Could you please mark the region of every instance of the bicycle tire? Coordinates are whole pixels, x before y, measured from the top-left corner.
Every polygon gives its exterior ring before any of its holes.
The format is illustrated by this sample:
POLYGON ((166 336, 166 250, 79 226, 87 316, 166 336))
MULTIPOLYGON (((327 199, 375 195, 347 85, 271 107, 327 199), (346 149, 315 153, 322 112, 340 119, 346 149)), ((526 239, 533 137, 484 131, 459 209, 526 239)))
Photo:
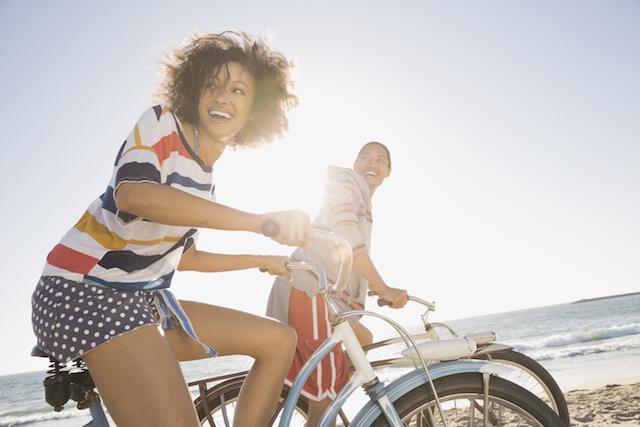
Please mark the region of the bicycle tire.
MULTIPOLYGON (((208 407, 212 418, 223 419, 222 423, 216 423, 216 427, 224 426, 228 426, 221 411, 223 410, 222 406, 223 398, 226 405, 233 405, 237 400, 245 377, 240 377, 218 384, 210 389, 206 394, 208 407), (220 416, 212 415, 220 413, 220 416)), ((201 425, 206 425, 208 420, 207 413, 204 402, 198 397, 194 402, 198 416, 201 425)), ((283 408, 284 402, 288 396, 289 392, 289 388, 285 386, 282 391, 278 403, 278 405, 269 425, 273 425, 283 408)), ((301 418, 305 418, 308 411, 308 402, 306 398, 300 397, 297 402, 295 411, 301 418)), ((344 426, 349 426, 349 421, 341 410, 339 417, 344 426)), ((227 420, 229 417, 229 413, 227 413, 227 420)))
MULTIPOLYGON (((239 377, 216 385, 207 391, 206 396, 206 407, 200 396, 194 402, 199 421, 201 425, 211 425, 208 415, 213 419, 216 427, 229 427, 231 426, 236 403, 245 377, 239 377), (207 412, 207 407, 209 410, 209 415, 207 412)), ((284 387, 278 402, 278 405, 269 425, 273 424, 282 409, 283 404, 288 394, 288 388, 284 387)), ((307 404, 305 400, 301 398, 296 405, 296 411, 306 417, 307 409, 307 404)))
MULTIPOLYGON (((566 401, 563 393, 555 380, 547 370, 535 360, 519 352, 511 350, 480 355, 476 358, 494 361, 498 363, 503 363, 509 366, 519 368, 540 384, 541 392, 534 393, 551 407, 567 425, 570 423, 569 413, 566 401)), ((528 383, 526 376, 521 382, 518 378, 507 378, 511 381, 532 392, 532 387, 528 383)))
MULTIPOLYGON (((563 420, 546 404, 522 387, 498 377, 492 376, 489 381, 489 400, 491 407, 491 425, 507 426, 512 425, 527 425, 539 427, 567 427, 563 420), (529 424, 521 424, 525 420, 529 424)), ((449 427, 458 427, 468 425, 478 426, 483 424, 481 415, 484 402, 483 373, 463 373, 440 378, 433 381, 449 427), (469 406, 464 408, 451 407, 451 402, 456 403, 458 399, 469 406)), ((397 399, 394 405, 400 417, 407 426, 423 426, 436 427, 440 425, 442 420, 436 408, 433 393, 429 384, 422 384, 397 399)), ((382 413, 371 425, 377 427, 387 426, 388 422, 382 413)))

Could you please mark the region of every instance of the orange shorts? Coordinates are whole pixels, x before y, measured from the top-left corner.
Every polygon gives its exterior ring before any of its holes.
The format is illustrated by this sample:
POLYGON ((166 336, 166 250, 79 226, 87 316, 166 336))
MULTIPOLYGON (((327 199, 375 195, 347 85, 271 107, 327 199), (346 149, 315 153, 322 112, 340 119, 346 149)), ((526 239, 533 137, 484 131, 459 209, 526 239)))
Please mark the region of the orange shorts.
MULTIPOLYGON (((285 381, 287 385, 292 386, 296 376, 304 364, 315 350, 324 342, 333 331, 323 298, 318 294, 311 298, 305 293, 292 287, 289 302, 288 323, 297 330, 298 340, 295 356, 285 381)), ((303 388, 302 394, 311 400, 320 401, 328 397, 333 400, 346 384, 350 376, 346 357, 341 345, 337 345, 322 360, 312 373, 303 388)))

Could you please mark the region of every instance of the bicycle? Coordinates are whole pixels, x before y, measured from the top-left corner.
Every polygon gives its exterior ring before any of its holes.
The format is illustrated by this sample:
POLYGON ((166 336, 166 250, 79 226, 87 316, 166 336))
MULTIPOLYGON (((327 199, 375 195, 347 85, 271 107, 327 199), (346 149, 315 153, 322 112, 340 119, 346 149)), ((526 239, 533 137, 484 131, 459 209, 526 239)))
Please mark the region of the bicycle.
MULTIPOLYGON (((453 425, 446 419, 464 419, 470 426, 481 420, 484 425, 503 425, 514 420, 518 425, 545 426, 564 426, 563 421, 542 401, 522 387, 500 378, 509 369, 492 361, 461 359, 474 353, 478 344, 470 337, 461 338, 470 346, 465 352, 451 352, 451 340, 440 340, 417 344, 414 339, 401 325, 382 315, 365 311, 352 311, 340 314, 329 296, 329 292, 342 292, 351 266, 352 253, 348 242, 333 233, 316 230, 316 237, 331 239, 341 248, 341 266, 336 284, 329 288, 325 272, 306 262, 290 262, 288 268, 309 271, 318 278, 322 295, 331 314, 334 332, 316 351, 303 367, 291 389, 283 391, 284 402, 279 423, 281 427, 289 426, 300 400, 300 390, 319 361, 336 345, 342 344, 354 367, 354 372, 350 380, 325 412, 320 425, 325 426, 338 415, 344 402, 361 385, 371 399, 356 415, 349 424, 353 426, 390 425, 396 426, 411 425, 453 425), (348 322, 348 318, 363 315, 378 317, 391 324, 414 354, 415 369, 395 380, 385 387, 377 378, 374 371, 348 322), (429 370, 423 353, 429 361, 429 370), (444 358, 453 360, 441 362, 444 358), (467 415, 461 418, 461 412, 467 415)), ((108 426, 107 421, 92 383, 87 371, 77 383, 68 371, 66 376, 55 361, 53 374, 44 381, 48 401, 62 390, 62 397, 68 397, 72 388, 83 406, 90 406, 93 421, 87 425, 108 426)), ((201 399, 199 403, 205 408, 209 399, 201 399)), ((82 370, 82 362, 77 362, 77 368, 82 370)), ((232 381, 237 384, 237 378, 232 378, 227 385, 232 381)))
MULTIPOLYGON (((492 331, 467 335, 476 343, 476 350, 467 357, 492 361, 511 367, 512 371, 503 374, 503 378, 515 383, 533 393, 553 409, 568 426, 569 414, 565 398, 560 388, 548 371, 532 358, 516 351, 512 347, 494 342, 498 338, 492 331)), ((189 385, 198 387, 199 395, 194 402, 201 423, 208 421, 210 425, 220 425, 229 426, 242 383, 248 371, 192 381, 189 385), (217 383, 212 387, 208 387, 211 383, 217 383)), ((420 316, 426 333, 413 335, 414 340, 442 340, 441 336, 437 334, 436 328, 446 329, 452 337, 459 338, 458 333, 450 326, 441 322, 429 322, 428 318, 430 313, 435 311, 435 304, 414 296, 409 296, 409 301, 425 306, 425 312, 420 316)), ((372 361, 371 365, 375 368, 411 366, 411 360, 405 356, 372 361)), ((373 343, 363 348, 365 352, 403 342, 402 338, 397 337, 373 343)), ((304 419, 307 409, 307 399, 301 396, 296 405, 296 410, 300 419, 304 419)), ((281 401, 271 421, 273 423, 282 408, 282 403, 289 393, 289 388, 285 386, 281 396, 281 401)), ((337 414, 343 425, 348 426, 349 421, 345 413, 341 411, 337 414)), ((382 301, 379 305, 385 305, 382 301)))
MULTIPOLYGON (((534 425, 564 425, 561 419, 542 402, 526 390, 500 378, 491 378, 491 374, 504 374, 506 370, 493 362, 469 361, 460 360, 433 364, 431 376, 423 359, 418 356, 422 369, 417 369, 396 380, 385 388, 376 378, 371 364, 366 358, 346 319, 351 316, 368 315, 382 318, 395 327, 405 341, 410 341, 417 355, 421 353, 412 337, 399 325, 390 319, 375 313, 356 311, 340 314, 327 296, 330 291, 340 293, 344 270, 349 271, 351 266, 351 253, 348 244, 342 240, 343 256, 340 272, 334 288, 329 289, 325 273, 307 262, 289 263, 289 268, 307 270, 315 274, 320 283, 320 290, 326 304, 330 309, 335 327, 333 335, 321 345, 302 369, 291 390, 283 390, 282 399, 286 396, 279 423, 283 427, 289 425, 294 412, 305 414, 306 402, 299 397, 302 386, 319 361, 338 343, 343 343, 347 353, 355 368, 355 372, 351 380, 326 411, 320 425, 326 425, 334 416, 340 416, 345 425, 349 425, 340 409, 349 395, 362 384, 372 399, 354 418, 350 425, 373 425, 389 423, 393 425, 401 425, 401 418, 420 416, 430 425, 436 425, 436 408, 443 421, 445 417, 436 390, 441 390, 451 412, 451 399, 463 398, 474 418, 479 407, 485 423, 498 420, 508 411, 514 416, 529 420, 534 425), (416 401, 428 406, 416 412, 416 401), (422 385, 428 384, 432 387, 424 395, 422 385), (390 400, 398 404, 398 413, 390 404, 390 400), (475 402, 480 395, 483 403, 475 402)), ((205 422, 207 416, 212 426, 212 413, 220 409, 221 418, 226 424, 231 414, 226 407, 227 402, 232 405, 241 385, 243 372, 208 390, 207 383, 222 377, 191 382, 199 387, 201 394, 197 400, 201 422, 205 422)), ((472 352, 446 355, 451 340, 431 343, 432 357, 436 359, 447 357, 454 359, 469 356, 475 352, 477 343, 467 336, 463 341, 474 344, 472 352)), ((336 240, 341 240, 331 233, 317 231, 317 235, 336 240)), ((485 335, 476 337, 482 346, 490 341, 485 335)), ((427 326, 426 315, 436 307, 427 302, 429 309, 424 317, 427 326)), ((379 365, 387 364, 391 361, 380 361, 379 365)))
MULTIPOLYGON (((569 425, 569 414, 566 401, 560 388, 549 372, 535 360, 526 355, 516 351, 511 346, 496 343, 497 335, 493 332, 483 332, 466 335, 477 343, 477 350, 468 356, 477 359, 489 360, 512 367, 512 372, 507 375, 507 379, 534 393, 538 397, 550 406, 565 422, 569 425)), ((443 338, 435 332, 437 328, 445 329, 453 338, 460 338, 459 334, 450 326, 442 322, 429 322, 428 318, 430 313, 435 311, 436 304, 410 295, 409 300, 425 307, 425 312, 420 316, 425 330, 424 334, 413 335, 415 339, 426 339, 435 341, 443 338)), ((400 342, 398 338, 378 342, 364 348, 367 350, 390 345, 400 342)), ((383 364, 403 364, 402 357, 379 362, 383 364)), ((379 301, 379 305, 384 306, 385 302, 379 301)))
MULTIPOLYGON (((489 360, 512 367, 511 373, 502 374, 504 378, 521 386, 534 394, 550 406, 568 426, 569 416, 567 405, 562 392, 556 382, 546 369, 533 359, 503 344, 496 343, 497 336, 491 332, 468 335, 476 342, 477 350, 469 357, 489 360)), ((226 375, 197 380, 189 383, 189 386, 197 387, 199 394, 194 402, 200 421, 212 425, 230 426, 229 422, 235 409, 235 403, 248 370, 226 375)), ((435 304, 414 296, 409 296, 409 300, 425 307, 425 312, 420 316, 424 325, 425 333, 412 335, 415 340, 439 340, 443 338, 435 332, 437 328, 445 328, 452 337, 459 337, 458 333, 448 325, 441 323, 432 323, 428 321, 429 313, 435 311, 435 304)), ((412 361, 405 356, 371 361, 371 365, 376 368, 412 366, 412 361)), ((368 345, 363 348, 365 352, 402 343, 402 338, 391 338, 368 345)), ((303 421, 307 410, 307 399, 301 396, 296 405, 298 419, 303 421)), ((285 386, 281 396, 281 401, 271 421, 273 423, 282 408, 282 403, 289 393, 289 388, 285 386)), ((342 425, 349 426, 349 420, 345 413, 340 411, 338 415, 342 425)))

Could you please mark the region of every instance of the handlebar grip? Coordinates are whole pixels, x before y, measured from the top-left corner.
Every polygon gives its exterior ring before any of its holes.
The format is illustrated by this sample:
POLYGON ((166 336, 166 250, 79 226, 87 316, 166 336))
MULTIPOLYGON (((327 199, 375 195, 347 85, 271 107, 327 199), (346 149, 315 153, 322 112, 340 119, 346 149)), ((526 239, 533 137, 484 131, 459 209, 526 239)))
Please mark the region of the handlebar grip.
MULTIPOLYGON (((379 307, 388 306, 392 306, 392 302, 379 298, 378 297, 377 303, 379 307)), ((370 290, 367 293, 368 296, 378 296, 378 293, 374 291, 370 290)))
POLYGON ((280 233, 280 228, 279 224, 275 221, 271 219, 265 219, 262 223, 260 228, 261 232, 264 236, 272 238, 276 236, 280 233))
POLYGON ((377 303, 379 307, 388 306, 392 306, 393 303, 387 300, 381 299, 379 298, 377 301, 377 303))
MULTIPOLYGON (((291 265, 292 261, 288 261, 286 262, 285 263, 285 268, 289 271, 291 271, 291 265)), ((267 270, 269 269, 264 268, 259 268, 259 271, 264 273, 269 271, 267 270)))

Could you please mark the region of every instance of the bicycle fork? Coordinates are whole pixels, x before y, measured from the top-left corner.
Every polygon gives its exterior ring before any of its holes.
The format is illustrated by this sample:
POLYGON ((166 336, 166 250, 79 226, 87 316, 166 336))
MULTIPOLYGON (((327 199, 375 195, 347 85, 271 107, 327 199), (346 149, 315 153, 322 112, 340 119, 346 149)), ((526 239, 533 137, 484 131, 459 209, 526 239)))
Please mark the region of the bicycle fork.
POLYGON ((355 369, 355 373, 345 387, 334 400, 324 414, 319 424, 320 427, 324 427, 329 426, 331 421, 336 417, 340 409, 346 400, 358 386, 362 386, 371 400, 377 402, 390 425, 394 427, 402 427, 403 424, 386 392, 384 385, 378 379, 374 371, 348 322, 344 321, 335 325, 333 336, 329 339, 334 339, 338 342, 342 341, 346 351, 355 369))

